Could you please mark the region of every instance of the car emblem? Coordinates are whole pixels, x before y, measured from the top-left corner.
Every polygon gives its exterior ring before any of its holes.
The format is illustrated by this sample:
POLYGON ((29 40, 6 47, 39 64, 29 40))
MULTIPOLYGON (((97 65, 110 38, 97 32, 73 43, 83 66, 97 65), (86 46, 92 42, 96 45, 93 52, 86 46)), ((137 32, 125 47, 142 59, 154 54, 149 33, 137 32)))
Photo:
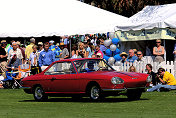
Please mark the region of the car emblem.
POLYGON ((139 79, 137 78, 131 78, 134 79, 139 79))

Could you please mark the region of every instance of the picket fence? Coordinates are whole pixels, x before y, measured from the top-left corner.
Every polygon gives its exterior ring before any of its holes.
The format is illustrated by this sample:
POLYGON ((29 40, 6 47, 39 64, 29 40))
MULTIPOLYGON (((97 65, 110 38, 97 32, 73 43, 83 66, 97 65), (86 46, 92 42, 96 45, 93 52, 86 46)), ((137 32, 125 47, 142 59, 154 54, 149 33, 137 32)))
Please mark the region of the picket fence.
MULTIPOLYGON (((118 66, 115 66, 114 64, 113 68, 118 71, 128 72, 128 69, 131 68, 129 67, 133 65, 136 69, 137 72, 142 73, 147 73, 146 68, 146 64, 147 64, 149 63, 141 62, 137 62, 131 63, 127 62, 126 64, 121 63, 120 62, 118 66)), ((161 67, 165 69, 167 71, 173 74, 175 77, 176 79, 176 60, 175 62, 171 61, 165 61, 161 63, 156 62, 152 62, 149 64, 151 64, 153 68, 152 70, 155 72, 157 72, 157 70, 161 67)))

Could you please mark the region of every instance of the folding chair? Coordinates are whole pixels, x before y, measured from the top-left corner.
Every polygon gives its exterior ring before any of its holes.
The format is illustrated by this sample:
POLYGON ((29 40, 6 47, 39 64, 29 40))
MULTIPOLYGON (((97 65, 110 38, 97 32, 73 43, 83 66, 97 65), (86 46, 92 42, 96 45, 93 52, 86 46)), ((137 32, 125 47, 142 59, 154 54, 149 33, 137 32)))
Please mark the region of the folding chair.
POLYGON ((6 86, 6 88, 10 88, 14 89, 17 88, 22 87, 20 83, 22 79, 28 76, 29 76, 31 71, 30 70, 30 65, 28 64, 23 64, 18 67, 18 71, 15 71, 7 72, 7 74, 6 74, 9 79, 9 80, 6 81, 10 81, 10 85, 8 86, 6 86))

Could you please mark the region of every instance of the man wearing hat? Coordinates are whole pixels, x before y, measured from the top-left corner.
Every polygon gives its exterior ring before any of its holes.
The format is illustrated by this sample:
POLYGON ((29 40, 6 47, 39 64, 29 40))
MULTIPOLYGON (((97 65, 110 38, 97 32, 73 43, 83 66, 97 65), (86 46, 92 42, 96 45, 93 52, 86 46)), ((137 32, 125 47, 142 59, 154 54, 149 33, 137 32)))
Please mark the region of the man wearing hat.
POLYGON ((55 41, 51 40, 49 42, 50 47, 48 48, 53 51, 55 47, 54 42, 55 41))
POLYGON ((32 48, 35 44, 35 39, 33 38, 30 39, 30 44, 26 47, 25 54, 27 59, 29 59, 30 55, 33 51, 33 48, 32 48))
POLYGON ((121 58, 122 56, 121 62, 124 63, 127 61, 128 54, 126 52, 122 52, 120 55, 121 58))
POLYGON ((5 45, 3 44, 7 42, 4 40, 1 41, 0 52, 1 52, 0 55, 0 69, 2 73, 2 75, 5 79, 6 78, 6 74, 5 71, 6 73, 7 59, 7 54, 5 50, 5 46, 4 48, 5 45))
POLYGON ((64 45, 64 43, 60 43, 60 49, 62 50, 60 54, 60 56, 61 54, 60 59, 67 59, 69 56, 69 52, 67 48, 67 45, 64 45))
POLYGON ((54 50, 51 50, 54 52, 55 56, 55 61, 60 60, 59 58, 60 58, 61 49, 59 48, 59 44, 58 42, 55 46, 54 50))
POLYGON ((9 51, 8 58, 8 63, 9 63, 14 55, 15 53, 16 57, 16 58, 20 59, 22 62, 23 64, 23 56, 21 51, 18 47, 16 42, 13 42, 12 45, 13 49, 9 51))
POLYGON ((43 46, 43 42, 38 42, 38 48, 39 48, 38 52, 39 54, 44 50, 43 46))
POLYGON ((20 49, 23 56, 23 60, 25 60, 25 51, 20 47, 21 43, 19 41, 15 42, 17 43, 17 47, 20 49))

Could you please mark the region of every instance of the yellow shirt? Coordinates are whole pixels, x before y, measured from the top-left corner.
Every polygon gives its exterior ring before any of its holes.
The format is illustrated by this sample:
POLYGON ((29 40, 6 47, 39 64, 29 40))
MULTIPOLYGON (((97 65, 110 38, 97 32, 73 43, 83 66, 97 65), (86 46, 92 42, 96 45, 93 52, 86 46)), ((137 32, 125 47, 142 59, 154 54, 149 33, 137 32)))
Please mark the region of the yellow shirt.
POLYGON ((30 56, 30 55, 33 51, 32 47, 35 45, 32 43, 26 47, 25 54, 27 57, 28 60, 30 56))
POLYGON ((166 71, 165 72, 163 78, 163 82, 164 80, 167 84, 168 85, 176 85, 176 80, 172 74, 166 71))

